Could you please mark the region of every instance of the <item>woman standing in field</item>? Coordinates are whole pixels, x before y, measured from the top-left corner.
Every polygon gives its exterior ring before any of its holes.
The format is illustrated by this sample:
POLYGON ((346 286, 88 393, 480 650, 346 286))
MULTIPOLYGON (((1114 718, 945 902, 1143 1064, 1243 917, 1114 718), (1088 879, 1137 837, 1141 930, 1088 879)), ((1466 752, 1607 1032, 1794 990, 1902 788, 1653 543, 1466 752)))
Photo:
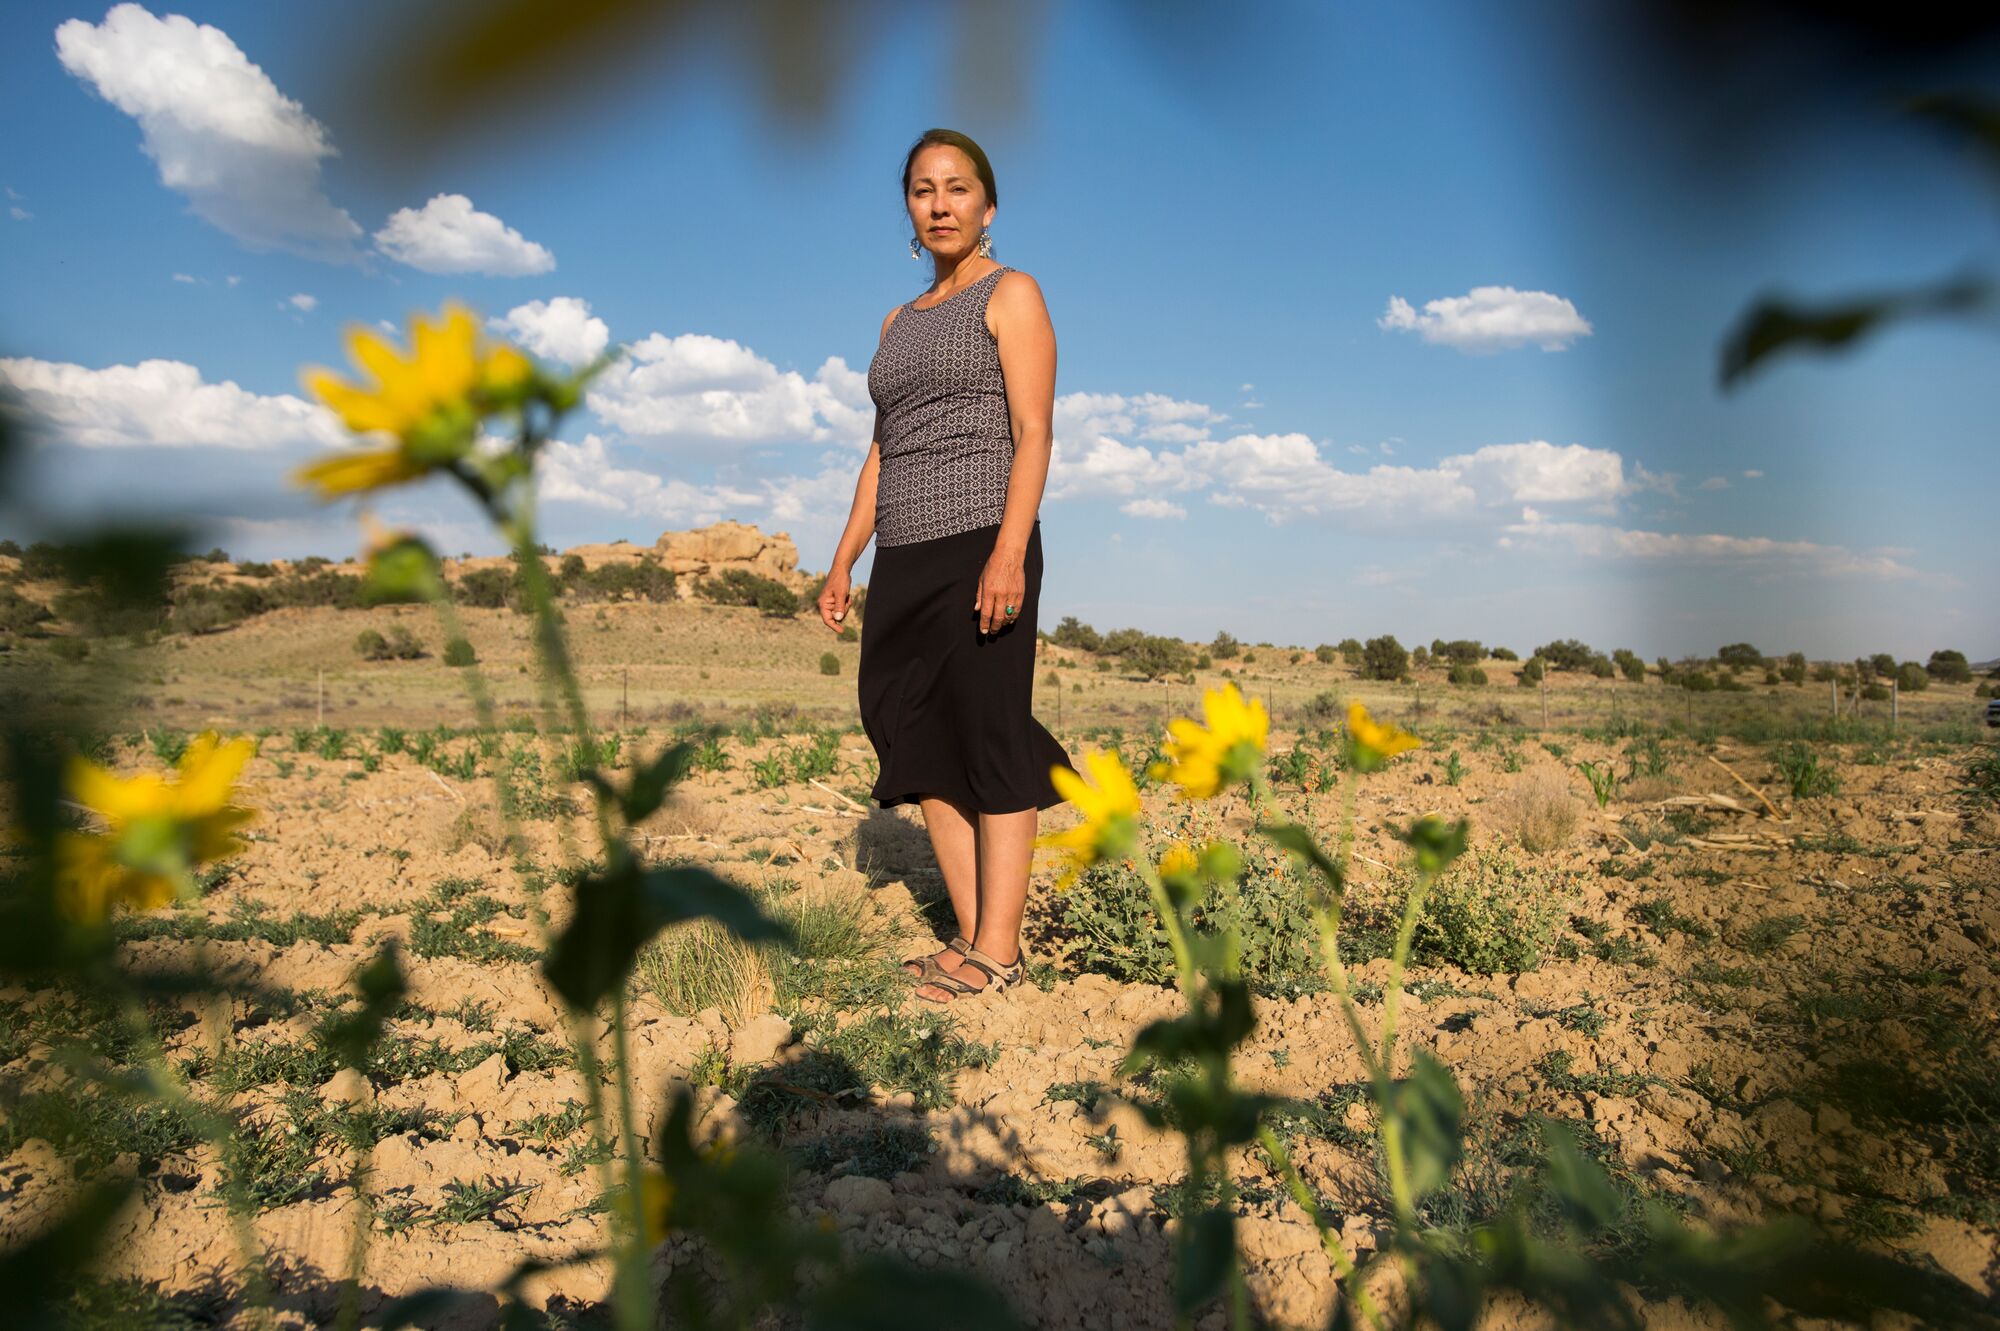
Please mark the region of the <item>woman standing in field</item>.
POLYGON ((1051 457, 1056 345, 1049 316, 1034 278, 992 260, 989 228, 998 205, 993 173, 985 153, 965 134, 933 128, 907 154, 902 178, 914 259, 928 252, 935 271, 930 289, 887 313, 867 379, 877 411, 874 436, 818 606, 824 623, 838 633, 850 605, 850 571, 872 535, 877 545, 862 636, 858 689, 863 725, 880 761, 872 795, 881 807, 918 802, 956 915, 958 932, 941 951, 905 962, 920 997, 936 1003, 1020 982, 1020 932, 1039 811, 1061 802, 1049 769, 1072 766, 1063 748, 1030 712, 1042 562, 1038 509, 1051 457))

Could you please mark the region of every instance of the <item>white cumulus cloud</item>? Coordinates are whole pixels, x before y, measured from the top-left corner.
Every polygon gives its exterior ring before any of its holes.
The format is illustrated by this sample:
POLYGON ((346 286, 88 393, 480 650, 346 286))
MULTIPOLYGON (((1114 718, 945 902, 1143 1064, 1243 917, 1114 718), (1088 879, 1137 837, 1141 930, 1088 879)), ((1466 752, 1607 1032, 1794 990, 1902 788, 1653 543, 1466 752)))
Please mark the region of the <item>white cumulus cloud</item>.
POLYGON ((1565 350, 1576 338, 1590 335, 1593 329, 1569 300, 1545 291, 1519 291, 1510 286, 1480 286, 1463 295, 1427 301, 1420 312, 1401 296, 1392 296, 1377 326, 1391 331, 1417 331, 1426 342, 1448 346, 1474 355, 1537 344, 1546 351, 1565 350))
POLYGON ((319 302, 315 296, 307 293, 297 293, 288 298, 287 304, 293 308, 302 312, 310 312, 316 309, 319 302))
POLYGON ((1919 574, 1888 551, 1858 552, 1836 545, 1806 541, 1707 533, 1670 533, 1596 524, 1548 521, 1537 510, 1525 509, 1520 523, 1510 524, 1498 543, 1503 547, 1531 544, 1562 544, 1589 558, 1612 558, 1726 565, 1774 576, 1790 574, 1887 579, 1913 578, 1919 574))
POLYGON ((64 68, 140 125, 143 150, 156 162, 161 183, 184 196, 197 215, 256 250, 280 248, 317 259, 353 260, 361 227, 324 195, 320 160, 337 154, 326 131, 298 102, 288 99, 222 30, 175 14, 157 18, 139 4, 113 6, 100 25, 73 18, 55 29, 57 55, 64 68))
POLYGON ((591 383, 587 404, 607 423, 635 438, 667 442, 707 441, 734 444, 836 442, 865 448, 873 430, 873 408, 864 373, 850 369, 842 357, 829 357, 810 380, 795 371, 780 371, 772 362, 734 340, 693 332, 670 337, 656 332, 630 346, 627 354, 591 383))
POLYGON ((290 394, 258 395, 230 381, 206 383, 195 365, 160 358, 96 369, 75 364, 26 358, 0 358, 0 379, 14 388, 40 429, 55 441, 91 448, 146 447, 217 447, 247 450, 265 450, 297 445, 336 446, 348 442, 346 433, 327 409, 290 394))
POLYGON ((591 315, 588 303, 580 298, 566 296, 528 302, 509 310, 506 315, 489 320, 490 326, 538 357, 575 366, 589 362, 604 351, 609 342, 609 328, 602 319, 591 315))
POLYGON ((439 274, 476 273, 493 276, 521 276, 549 272, 556 266, 553 254, 542 245, 529 241, 497 217, 477 210, 465 194, 440 194, 430 199, 421 209, 400 208, 373 237, 379 250, 388 257, 422 271, 439 274))

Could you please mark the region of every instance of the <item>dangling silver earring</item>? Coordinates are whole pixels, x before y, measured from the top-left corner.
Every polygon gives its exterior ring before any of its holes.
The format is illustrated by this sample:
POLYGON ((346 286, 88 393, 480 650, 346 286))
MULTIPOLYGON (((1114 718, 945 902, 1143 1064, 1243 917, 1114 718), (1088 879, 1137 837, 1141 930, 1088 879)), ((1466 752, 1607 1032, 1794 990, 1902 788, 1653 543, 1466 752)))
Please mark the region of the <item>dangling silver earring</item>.
POLYGON ((981 257, 991 257, 992 245, 990 231, 983 229, 978 245, 978 252, 981 257))
POLYGON ((913 259, 921 258, 921 250, 920 243, 917 237, 913 234, 909 243, 910 254, 913 259))

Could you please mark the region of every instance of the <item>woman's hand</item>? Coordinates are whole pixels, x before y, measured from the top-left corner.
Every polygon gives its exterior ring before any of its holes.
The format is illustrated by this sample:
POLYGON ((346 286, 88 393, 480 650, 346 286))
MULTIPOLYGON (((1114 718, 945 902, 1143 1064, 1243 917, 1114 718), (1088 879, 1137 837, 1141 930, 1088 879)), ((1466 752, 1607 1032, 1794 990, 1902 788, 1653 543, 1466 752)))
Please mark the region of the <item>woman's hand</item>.
POLYGON ((817 603, 823 621, 836 635, 843 631, 845 618, 849 611, 851 602, 849 573, 846 569, 836 567, 828 573, 817 603))
POLYGON ((982 572, 974 604, 980 618, 980 633, 990 634, 1013 623, 1024 605, 1026 581, 1023 555, 1010 555, 996 550, 989 558, 982 572), (1010 615, 1006 611, 1007 606, 1013 606, 1015 613, 1010 615))

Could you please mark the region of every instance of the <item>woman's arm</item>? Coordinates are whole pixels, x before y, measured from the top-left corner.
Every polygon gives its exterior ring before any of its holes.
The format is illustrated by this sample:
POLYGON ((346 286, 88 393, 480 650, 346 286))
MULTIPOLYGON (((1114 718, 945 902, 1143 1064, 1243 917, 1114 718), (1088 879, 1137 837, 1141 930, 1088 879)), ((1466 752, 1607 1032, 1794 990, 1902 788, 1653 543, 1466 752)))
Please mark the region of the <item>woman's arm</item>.
MULTIPOLYGON (((875 515, 880 466, 881 416, 877 411, 869 451, 858 476, 849 518, 834 553, 820 598, 821 618, 833 632, 841 632, 851 599, 849 584, 851 570, 875 533, 875 515)), ((892 310, 883 321, 881 332, 884 336, 898 310, 892 310)))
POLYGON ((1056 369, 1056 343, 1050 320, 1037 283, 1029 275, 1015 271, 1000 277, 987 306, 988 325, 994 335, 1005 384, 1014 449, 1006 503, 994 547, 980 581, 974 603, 982 633, 996 632, 1013 621, 1006 608, 1021 605, 1026 586, 1025 557, 1051 460, 1053 395, 1056 369))
POLYGON ((1052 416, 1057 357, 1055 334, 1039 286, 1030 275, 1016 271, 1001 276, 988 303, 988 322, 994 334, 1005 383, 1014 451, 1006 504, 995 549, 1024 560, 1030 532, 1039 509, 1052 456, 1052 416))
POLYGON ((880 463, 879 427, 858 477, 850 515, 834 554, 832 567, 845 571, 852 569, 874 535, 876 502, 880 463))

